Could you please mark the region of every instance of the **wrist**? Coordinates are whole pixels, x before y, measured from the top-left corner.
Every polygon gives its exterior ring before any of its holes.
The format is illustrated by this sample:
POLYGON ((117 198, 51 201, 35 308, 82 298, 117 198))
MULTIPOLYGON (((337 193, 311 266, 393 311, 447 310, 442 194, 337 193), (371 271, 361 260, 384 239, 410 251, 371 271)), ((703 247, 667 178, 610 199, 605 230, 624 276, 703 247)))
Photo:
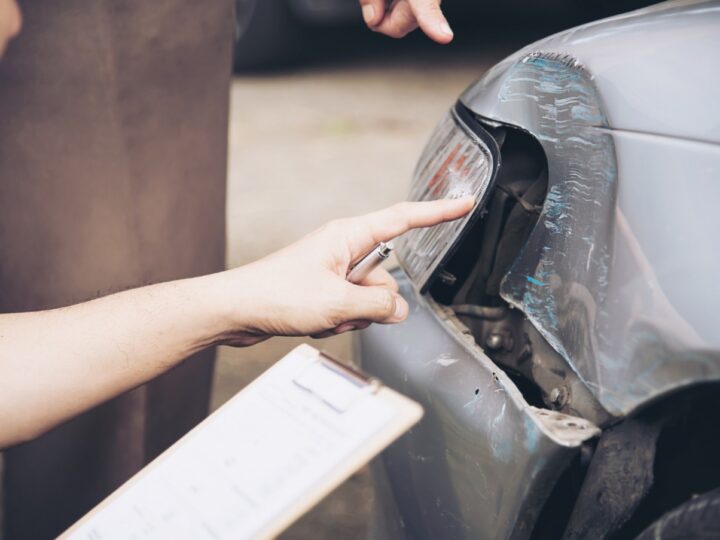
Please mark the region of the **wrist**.
POLYGON ((266 338, 260 331, 258 327, 258 315, 262 310, 255 299, 256 293, 250 274, 245 267, 241 267, 197 278, 197 289, 202 298, 204 317, 208 324, 209 334, 212 340, 212 345, 224 345, 245 346, 254 344, 266 338))
POLYGON ((215 274, 184 279, 164 284, 177 289, 170 294, 181 303, 177 306, 178 311, 184 315, 182 325, 187 325, 190 330, 186 335, 192 340, 187 345, 193 349, 198 350, 222 344, 223 336, 228 331, 228 323, 222 303, 222 295, 218 293, 214 278, 215 274))

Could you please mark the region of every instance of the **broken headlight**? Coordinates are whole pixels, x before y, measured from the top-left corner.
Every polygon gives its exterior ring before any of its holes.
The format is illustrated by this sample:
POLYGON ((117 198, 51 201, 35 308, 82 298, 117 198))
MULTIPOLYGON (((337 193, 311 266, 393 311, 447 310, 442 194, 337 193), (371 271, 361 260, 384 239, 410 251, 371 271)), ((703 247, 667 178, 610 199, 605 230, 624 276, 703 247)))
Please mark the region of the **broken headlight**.
POLYGON ((499 154, 496 142, 469 110, 459 103, 447 114, 436 128, 424 150, 414 172, 409 200, 420 201, 448 198, 459 198, 471 195, 475 197, 476 203, 472 211, 462 219, 427 228, 412 230, 398 240, 397 256, 403 268, 419 290, 424 293, 457 246, 463 233, 478 216, 499 164, 499 154))

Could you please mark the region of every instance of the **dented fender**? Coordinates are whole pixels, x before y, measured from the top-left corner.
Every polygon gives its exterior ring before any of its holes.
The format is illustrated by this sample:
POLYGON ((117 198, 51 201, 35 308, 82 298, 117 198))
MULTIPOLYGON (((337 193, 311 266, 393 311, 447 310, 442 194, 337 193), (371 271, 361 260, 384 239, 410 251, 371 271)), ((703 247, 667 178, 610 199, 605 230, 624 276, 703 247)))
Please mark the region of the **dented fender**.
POLYGON ((720 52, 720 5, 700 2, 680 5, 670 3, 574 29, 531 45, 494 67, 460 97, 464 105, 489 121, 513 125, 531 133, 541 144, 548 160, 548 195, 537 225, 501 285, 501 296, 520 310, 573 369, 606 410, 619 418, 662 396, 692 385, 720 380, 720 334, 715 313, 720 302, 720 291, 715 278, 720 262, 717 235, 720 230, 720 213, 716 208, 720 195, 720 137, 717 102, 706 90, 720 83, 720 72, 693 54, 699 51, 720 52), (633 44, 644 44, 630 54, 633 44))

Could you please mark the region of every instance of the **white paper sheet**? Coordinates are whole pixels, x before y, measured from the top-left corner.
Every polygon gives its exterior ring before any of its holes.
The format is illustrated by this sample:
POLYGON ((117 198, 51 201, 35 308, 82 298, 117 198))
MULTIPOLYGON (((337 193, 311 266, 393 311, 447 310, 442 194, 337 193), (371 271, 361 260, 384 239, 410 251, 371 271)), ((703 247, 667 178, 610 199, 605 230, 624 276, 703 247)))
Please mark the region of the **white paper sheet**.
POLYGON ((234 539, 255 537, 322 479, 337 468, 365 442, 390 422, 398 412, 390 403, 377 398, 361 385, 329 370, 317 370, 316 357, 308 348, 295 350, 168 452, 105 506, 98 510, 69 537, 75 539, 98 540, 123 539, 234 539))

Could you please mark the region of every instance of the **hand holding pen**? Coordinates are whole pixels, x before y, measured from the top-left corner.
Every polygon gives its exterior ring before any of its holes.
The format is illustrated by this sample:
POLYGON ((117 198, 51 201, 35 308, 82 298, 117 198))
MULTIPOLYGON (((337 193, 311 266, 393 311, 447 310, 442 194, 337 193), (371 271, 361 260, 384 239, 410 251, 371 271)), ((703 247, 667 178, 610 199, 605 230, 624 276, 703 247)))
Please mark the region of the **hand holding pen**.
POLYGON ((413 228, 427 227, 462 217, 473 207, 474 199, 465 199, 402 203, 366 215, 333 221, 306 236, 297 242, 260 260, 229 272, 222 279, 229 284, 221 289, 223 297, 227 297, 233 307, 241 306, 237 328, 247 328, 230 342, 234 344, 250 344, 274 335, 323 337, 366 327, 373 323, 391 324, 400 322, 408 316, 408 303, 399 295, 397 282, 379 263, 387 257, 390 240, 413 228), (241 284, 238 294, 232 292, 241 284))

